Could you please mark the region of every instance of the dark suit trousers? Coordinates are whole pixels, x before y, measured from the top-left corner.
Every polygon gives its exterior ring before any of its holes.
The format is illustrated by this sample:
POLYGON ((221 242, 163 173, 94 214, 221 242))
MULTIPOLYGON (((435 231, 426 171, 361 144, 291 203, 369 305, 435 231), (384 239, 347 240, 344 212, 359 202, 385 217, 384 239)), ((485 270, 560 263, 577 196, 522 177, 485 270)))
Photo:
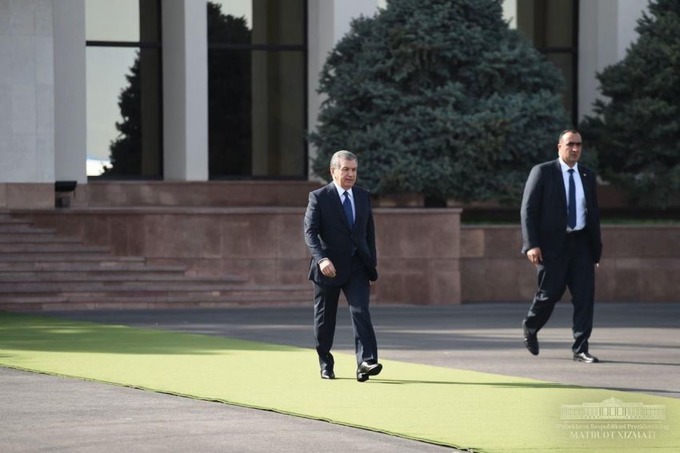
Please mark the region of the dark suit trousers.
POLYGON ((334 361, 331 353, 336 325, 337 311, 340 292, 344 293, 349 305, 355 341, 356 360, 358 364, 364 361, 377 361, 377 343, 369 311, 370 284, 361 260, 356 254, 352 260, 352 271, 349 279, 342 286, 320 285, 313 281, 314 293, 314 331, 319 361, 322 368, 333 367, 334 361))
POLYGON ((590 242, 585 231, 568 234, 563 255, 546 259, 544 255, 543 264, 537 266, 538 288, 524 322, 530 332, 537 332, 546 324, 552 313, 555 305, 562 297, 568 286, 572 297, 572 302, 574 309, 572 326, 574 341, 572 347, 573 353, 588 352, 588 340, 592 331, 594 307, 594 282, 595 274, 590 242))

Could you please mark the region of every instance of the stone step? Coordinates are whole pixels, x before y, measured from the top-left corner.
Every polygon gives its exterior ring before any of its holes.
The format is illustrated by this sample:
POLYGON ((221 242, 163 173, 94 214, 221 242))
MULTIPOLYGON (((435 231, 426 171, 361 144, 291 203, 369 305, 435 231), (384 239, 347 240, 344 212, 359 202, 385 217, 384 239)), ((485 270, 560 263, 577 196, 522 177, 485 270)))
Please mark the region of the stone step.
POLYGON ((171 270, 163 271, 142 268, 138 270, 119 270, 102 269, 87 271, 21 271, 0 272, 0 284, 6 283, 13 284, 23 283, 62 282, 118 282, 141 281, 177 281, 211 283, 216 281, 223 282, 243 283, 248 280, 241 277, 233 276, 227 276, 218 278, 206 277, 187 277, 183 270, 171 270))
POLYGON ((309 295, 311 289, 306 285, 247 285, 242 283, 190 281, 172 282, 156 281, 158 282, 131 281, 133 282, 76 282, 44 282, 37 284, 28 284, 0 283, 0 298, 10 297, 18 295, 27 296, 39 296, 52 294, 56 297, 95 294, 101 297, 110 297, 135 295, 140 296, 148 295, 191 294, 198 296, 203 295, 213 296, 230 295, 237 297, 246 297, 255 293, 264 294, 268 293, 273 294, 280 292, 286 294, 309 295))
POLYGON ((308 285, 249 285, 246 278, 238 276, 210 277, 198 277, 186 275, 186 267, 173 265, 150 265, 143 256, 114 256, 107 247, 89 246, 74 238, 61 236, 49 229, 37 228, 24 221, 0 213, 0 310, 38 311, 45 310, 142 308, 214 308, 245 304, 249 305, 266 304, 310 304, 311 290, 308 285))
POLYGON ((20 253, 24 254, 37 253, 110 253, 110 249, 105 246, 91 246, 85 245, 79 242, 73 243, 69 242, 53 241, 55 242, 35 243, 0 243, 0 254, 7 254, 20 253))
POLYGON ((0 309, 18 309, 18 304, 29 304, 24 308, 29 309, 36 304, 44 307, 46 304, 63 302, 62 309, 75 309, 80 305, 88 304, 103 307, 119 308, 125 305, 131 308, 139 306, 160 306, 164 304, 183 303, 187 306, 206 306, 210 304, 250 304, 257 303, 261 304, 270 303, 282 304, 287 303, 311 303, 311 292, 308 287, 302 288, 298 287, 288 288, 281 286, 265 288, 259 287, 244 287, 229 290, 225 287, 220 290, 185 285, 181 288, 106 288, 85 290, 81 288, 77 290, 65 291, 53 291, 33 292, 29 291, 15 292, 6 292, 0 291, 0 309))
POLYGON ((0 234, 17 232, 22 233, 33 233, 37 234, 42 233, 54 233, 54 229, 40 228, 33 226, 31 222, 27 220, 15 218, 3 212, 0 216, 0 234))
POLYGON ((83 245, 82 243, 78 238, 63 236, 59 236, 50 232, 38 232, 32 230, 24 232, 10 232, 4 233, 0 232, 0 244, 8 243, 13 244, 21 243, 24 244, 43 244, 48 242, 52 243, 75 244, 83 245))
POLYGON ((12 225, 13 224, 19 224, 30 225, 29 221, 13 217, 6 213, 0 213, 0 225, 8 224, 12 225))
POLYGON ((54 230, 44 228, 32 227, 29 223, 25 222, 23 223, 0 223, 0 234, 54 234, 54 230))
POLYGON ((226 282, 218 280, 212 280, 183 278, 179 280, 167 281, 114 281, 66 282, 62 281, 31 283, 0 282, 0 300, 14 296, 35 296, 50 295, 67 297, 89 295, 101 298, 109 298, 123 295, 127 297, 164 297, 173 294, 181 294, 189 296, 202 297, 232 296, 238 298, 247 298, 255 294, 261 296, 266 295, 285 294, 289 296, 301 297, 308 296, 310 290, 307 285, 246 285, 241 282, 226 282))
POLYGON ((37 273, 66 272, 87 272, 95 275, 102 274, 107 274, 113 272, 150 273, 156 272, 161 273, 186 273, 186 267, 179 265, 149 265, 143 259, 131 261, 127 260, 102 262, 98 261, 76 261, 72 262, 67 260, 57 261, 22 261, 18 262, 4 261, 0 261, 0 273, 7 275, 14 273, 32 272, 37 273))
POLYGON ((138 263, 143 264, 147 261, 144 257, 132 256, 117 256, 89 251, 82 251, 66 253, 58 252, 51 253, 49 252, 23 253, 0 253, 0 263, 7 262, 7 263, 32 262, 38 263, 53 262, 97 262, 109 264, 110 263, 138 263))
MULTIPOLYGON (((99 281, 48 281, 26 282, 0 281, 0 295, 8 294, 75 293, 88 293, 92 292, 103 293, 130 292, 142 294, 177 292, 208 293, 235 292, 241 291, 245 286, 240 282, 227 282, 215 279, 181 278, 183 279, 159 280, 121 280, 99 281)), ((264 289, 268 287, 257 287, 264 289)))
POLYGON ((308 294, 295 296, 277 290, 276 294, 253 294, 235 297, 230 295, 205 297, 190 295, 175 295, 147 297, 129 297, 121 296, 106 298, 90 295, 68 296, 26 296, 0 297, 0 310, 23 311, 85 310, 90 309, 162 309, 173 308, 180 309, 203 308, 221 308, 239 306, 255 306, 259 305, 272 306, 305 306, 311 304, 311 292, 307 290, 308 294))

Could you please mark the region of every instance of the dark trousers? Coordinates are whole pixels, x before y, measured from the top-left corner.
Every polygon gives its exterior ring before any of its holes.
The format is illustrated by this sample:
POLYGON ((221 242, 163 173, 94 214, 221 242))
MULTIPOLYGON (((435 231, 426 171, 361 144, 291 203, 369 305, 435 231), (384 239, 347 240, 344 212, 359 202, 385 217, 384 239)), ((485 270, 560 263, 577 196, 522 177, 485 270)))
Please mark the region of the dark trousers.
POLYGON ((362 263, 356 256, 352 261, 352 272, 350 278, 341 286, 319 285, 313 281, 314 293, 314 332, 319 362, 322 368, 333 368, 334 362, 331 352, 336 325, 337 311, 340 292, 342 291, 347 299, 349 305, 354 335, 357 365, 364 361, 371 362, 378 362, 377 343, 369 311, 370 284, 362 263))
POLYGON ((524 320, 525 327, 532 333, 538 332, 547 322, 553 311, 555 304, 561 299, 567 287, 570 291, 574 310, 572 327, 574 340, 572 347, 573 353, 587 352, 589 339, 592 331, 594 310, 595 272, 590 243, 587 234, 582 231, 567 235, 567 242, 562 256, 544 258, 543 263, 537 266, 538 290, 533 298, 531 306, 524 320))

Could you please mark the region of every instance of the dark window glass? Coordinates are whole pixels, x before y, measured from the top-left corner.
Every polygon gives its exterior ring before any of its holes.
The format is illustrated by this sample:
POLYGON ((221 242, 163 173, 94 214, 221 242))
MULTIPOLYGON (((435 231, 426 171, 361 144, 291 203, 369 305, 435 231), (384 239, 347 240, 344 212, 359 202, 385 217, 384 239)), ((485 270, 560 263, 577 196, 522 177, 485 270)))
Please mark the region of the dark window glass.
POLYGON ((219 7, 222 14, 228 17, 243 19, 247 27, 253 31, 247 35, 241 34, 227 34, 220 36, 212 35, 209 39, 211 43, 269 45, 273 46, 282 45, 305 45, 305 1, 301 0, 210 0, 213 5, 219 7))
POLYGON ((88 171, 88 176, 112 179, 157 179, 162 176, 161 73, 160 24, 160 0, 124 0, 116 3, 100 0, 86 0, 87 51, 86 55, 87 73, 87 133, 88 161, 99 161, 105 163, 96 170, 88 171))
POLYGON ((253 176, 301 176, 306 173, 305 166, 306 159, 304 134, 305 130, 305 68, 303 52, 271 52, 255 51, 253 55, 252 94, 253 176))
POLYGON ((517 0, 517 29, 530 39, 538 50, 545 54, 548 60, 552 62, 561 70, 566 82, 563 100, 565 107, 569 113, 573 124, 577 124, 577 76, 578 26, 578 0, 517 0))
POLYGON ((305 0, 262 0, 228 1, 208 2, 209 94, 209 174, 211 179, 241 177, 246 178, 305 178, 307 173, 306 116, 306 4, 305 0))
POLYGON ((577 82, 575 78, 576 75, 574 71, 575 67, 574 57, 571 52, 552 52, 546 54, 547 59, 557 66, 561 71, 565 81, 565 93, 562 100, 565 108, 572 119, 572 124, 578 124, 573 120, 576 113, 576 88, 577 82))
POLYGON ((242 50, 210 50, 208 54, 209 58, 209 96, 208 100, 209 110, 209 162, 210 176, 230 175, 235 176, 250 176, 252 172, 252 131, 251 122, 252 118, 251 73, 251 52, 242 50))

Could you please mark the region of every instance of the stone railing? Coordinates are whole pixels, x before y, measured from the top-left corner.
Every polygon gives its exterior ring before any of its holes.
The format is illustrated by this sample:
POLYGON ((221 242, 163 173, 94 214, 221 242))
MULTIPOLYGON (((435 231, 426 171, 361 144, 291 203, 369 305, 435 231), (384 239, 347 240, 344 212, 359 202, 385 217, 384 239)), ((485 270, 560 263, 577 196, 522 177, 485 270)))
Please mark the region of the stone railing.
MULTIPOLYGON (((601 262, 596 275, 596 300, 604 302, 664 302, 680 300, 678 280, 680 276, 680 225, 603 225, 602 230, 604 248, 601 262)), ((464 226, 461 230, 461 261, 462 301, 470 302, 530 301, 536 289, 536 274, 533 267, 520 252, 521 238, 519 226, 464 226)), ((570 301, 571 297, 567 291, 563 300, 570 301)))
MULTIPOLYGON (((302 227, 304 208, 251 207, 247 208, 141 207, 137 208, 79 208, 36 211, 14 211, 18 215, 29 218, 36 226, 54 228, 58 233, 81 238, 86 244, 108 246, 115 255, 145 256, 151 264, 186 265, 190 275, 217 277, 224 275, 235 275, 247 278, 253 285, 306 284, 310 257, 303 239, 302 227)), ((458 237, 460 209, 401 209, 375 208, 380 279, 372 288, 374 300, 379 303, 461 303, 458 237)))

